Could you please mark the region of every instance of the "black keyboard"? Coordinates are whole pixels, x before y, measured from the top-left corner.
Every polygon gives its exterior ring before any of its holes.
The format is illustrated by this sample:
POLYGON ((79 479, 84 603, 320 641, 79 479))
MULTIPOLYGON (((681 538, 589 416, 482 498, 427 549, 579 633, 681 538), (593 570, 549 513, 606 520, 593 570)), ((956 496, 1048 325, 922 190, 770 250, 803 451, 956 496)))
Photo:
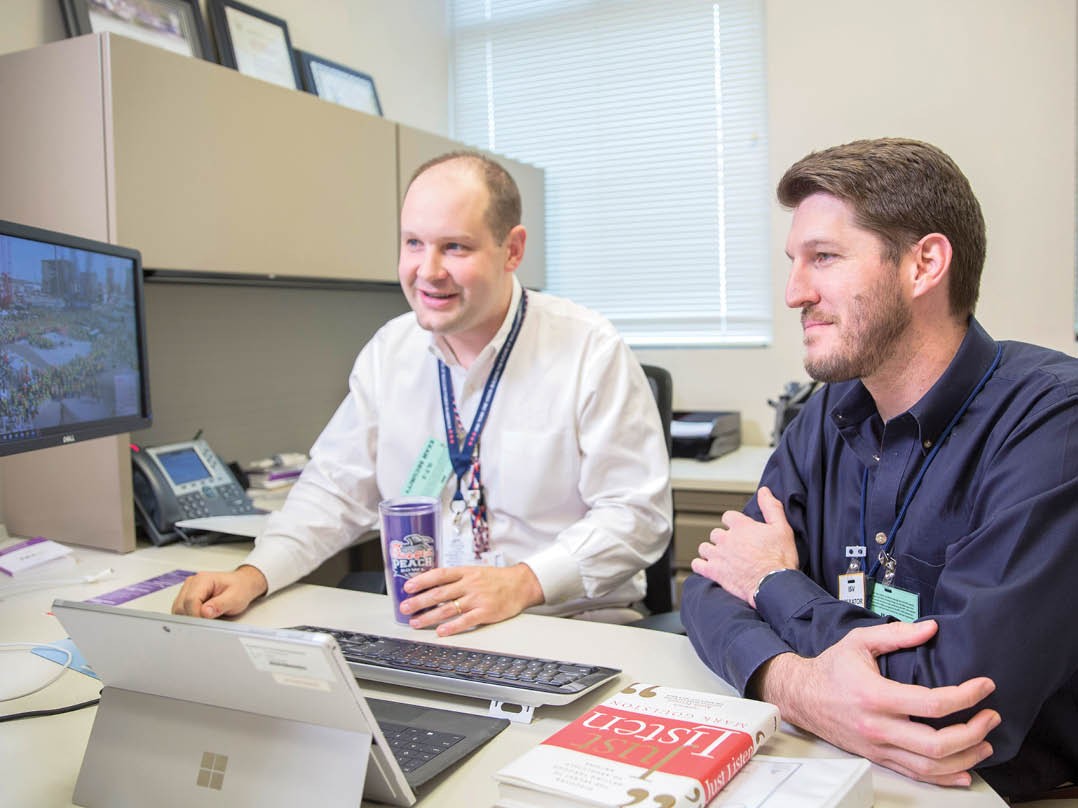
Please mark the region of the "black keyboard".
POLYGON ((336 639, 347 662, 357 678, 423 688, 436 691, 529 705, 565 704, 618 675, 621 670, 597 665, 516 655, 500 654, 477 649, 314 626, 299 626, 292 629, 327 634, 336 639))
POLYGON ((379 721, 379 726, 401 769, 405 772, 413 771, 462 740, 465 736, 448 732, 431 730, 379 721))

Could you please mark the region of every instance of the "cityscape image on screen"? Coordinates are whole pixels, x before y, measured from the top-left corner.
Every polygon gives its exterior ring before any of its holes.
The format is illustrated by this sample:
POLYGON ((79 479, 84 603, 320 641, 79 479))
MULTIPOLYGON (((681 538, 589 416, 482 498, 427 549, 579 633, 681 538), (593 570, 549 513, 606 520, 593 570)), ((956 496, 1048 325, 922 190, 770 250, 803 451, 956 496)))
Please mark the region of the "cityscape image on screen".
POLYGON ((94 250, 70 245, 78 241, 57 235, 49 241, 17 236, 0 228, 0 454, 106 435, 148 425, 148 388, 145 377, 140 267, 137 252, 101 245, 94 250))

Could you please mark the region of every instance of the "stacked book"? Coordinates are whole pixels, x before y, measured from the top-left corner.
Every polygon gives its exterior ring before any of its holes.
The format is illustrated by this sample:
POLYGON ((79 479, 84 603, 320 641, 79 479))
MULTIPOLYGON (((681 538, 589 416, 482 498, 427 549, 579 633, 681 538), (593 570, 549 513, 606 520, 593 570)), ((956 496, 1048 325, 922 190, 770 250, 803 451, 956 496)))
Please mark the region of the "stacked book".
POLYGON ((279 488, 290 485, 298 479, 308 461, 308 457, 304 454, 298 453, 282 453, 269 458, 253 461, 243 466, 243 470, 247 476, 249 488, 270 489, 279 488))

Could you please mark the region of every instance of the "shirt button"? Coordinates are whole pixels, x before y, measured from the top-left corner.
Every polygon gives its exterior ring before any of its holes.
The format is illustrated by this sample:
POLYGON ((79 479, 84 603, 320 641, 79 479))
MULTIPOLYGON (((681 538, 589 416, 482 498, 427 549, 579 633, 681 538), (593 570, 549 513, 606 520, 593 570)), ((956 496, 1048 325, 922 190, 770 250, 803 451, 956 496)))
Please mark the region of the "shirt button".
POLYGON ((887 540, 886 534, 882 532, 878 532, 874 538, 877 544, 882 545, 886 544, 887 540))
POLYGON ((926 449, 930 449, 932 445, 933 445, 931 440, 925 440, 923 443, 923 447, 926 449))

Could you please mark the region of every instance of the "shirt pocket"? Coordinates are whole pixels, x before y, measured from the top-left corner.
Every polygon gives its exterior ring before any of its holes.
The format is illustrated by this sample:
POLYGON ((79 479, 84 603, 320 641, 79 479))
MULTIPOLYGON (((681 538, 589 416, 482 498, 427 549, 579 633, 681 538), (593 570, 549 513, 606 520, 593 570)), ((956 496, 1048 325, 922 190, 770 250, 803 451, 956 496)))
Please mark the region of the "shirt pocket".
POLYGON ((526 521, 536 528, 554 521, 564 526, 567 515, 576 518, 586 510, 579 493, 580 455, 574 431, 568 429, 543 430, 502 430, 499 434, 496 475, 489 485, 487 500, 491 508, 511 518, 526 521))
POLYGON ((909 554, 898 554, 895 580, 894 584, 899 588, 919 594, 920 614, 925 614, 933 602, 939 578, 944 567, 942 562, 934 563, 909 554))

